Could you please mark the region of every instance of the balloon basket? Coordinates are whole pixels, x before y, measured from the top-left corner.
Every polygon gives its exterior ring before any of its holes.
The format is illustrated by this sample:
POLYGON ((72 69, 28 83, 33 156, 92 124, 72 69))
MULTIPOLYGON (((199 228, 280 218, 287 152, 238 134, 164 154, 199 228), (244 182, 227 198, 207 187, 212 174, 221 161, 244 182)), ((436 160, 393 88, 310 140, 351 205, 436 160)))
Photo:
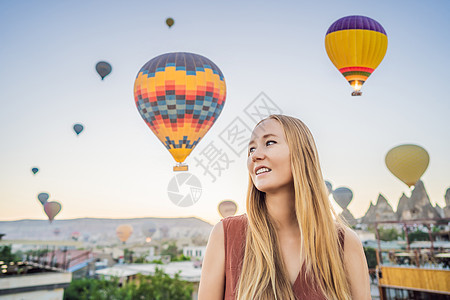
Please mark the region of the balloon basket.
POLYGON ((188 171, 188 165, 181 164, 177 164, 177 165, 173 167, 173 171, 188 171))
POLYGON ((354 96, 361 96, 362 94, 362 92, 360 91, 353 91, 351 95, 354 96))

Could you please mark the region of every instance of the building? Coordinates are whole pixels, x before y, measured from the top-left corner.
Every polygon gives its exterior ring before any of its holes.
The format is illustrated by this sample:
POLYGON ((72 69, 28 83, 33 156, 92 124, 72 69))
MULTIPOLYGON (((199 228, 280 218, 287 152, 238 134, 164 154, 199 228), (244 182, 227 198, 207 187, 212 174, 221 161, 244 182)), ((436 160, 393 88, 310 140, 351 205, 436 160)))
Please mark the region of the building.
POLYGON ((204 256, 206 250, 206 246, 191 246, 189 247, 184 247, 183 250, 183 255, 187 257, 196 258, 201 259, 202 260, 204 256))
POLYGON ((2 265, 2 270, 8 270, 0 275, 0 300, 14 299, 27 300, 63 300, 64 289, 69 286, 72 279, 72 273, 49 268, 43 268, 38 265, 28 264, 19 262, 18 264, 11 264, 4 268, 5 265, 2 265))

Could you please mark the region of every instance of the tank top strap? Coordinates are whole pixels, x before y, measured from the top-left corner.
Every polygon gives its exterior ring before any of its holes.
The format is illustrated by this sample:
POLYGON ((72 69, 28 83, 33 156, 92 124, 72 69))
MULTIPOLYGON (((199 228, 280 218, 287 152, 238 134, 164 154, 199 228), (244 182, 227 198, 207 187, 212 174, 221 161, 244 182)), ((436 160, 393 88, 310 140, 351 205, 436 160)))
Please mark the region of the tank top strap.
POLYGON ((236 288, 242 268, 242 264, 245 251, 245 242, 248 223, 246 214, 237 216, 229 217, 222 220, 224 232, 225 260, 225 292, 224 299, 235 299, 236 295, 236 288))

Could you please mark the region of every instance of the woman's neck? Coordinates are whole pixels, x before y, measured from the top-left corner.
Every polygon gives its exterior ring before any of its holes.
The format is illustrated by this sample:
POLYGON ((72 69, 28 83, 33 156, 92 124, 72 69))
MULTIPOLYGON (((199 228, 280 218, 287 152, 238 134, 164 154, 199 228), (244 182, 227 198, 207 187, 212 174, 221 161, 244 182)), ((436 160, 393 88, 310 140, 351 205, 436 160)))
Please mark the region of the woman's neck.
POLYGON ((295 196, 293 190, 281 191, 275 194, 266 194, 266 199, 265 199, 268 212, 271 218, 274 222, 274 225, 277 231, 282 231, 294 229, 298 229, 298 224, 295 211, 295 196))

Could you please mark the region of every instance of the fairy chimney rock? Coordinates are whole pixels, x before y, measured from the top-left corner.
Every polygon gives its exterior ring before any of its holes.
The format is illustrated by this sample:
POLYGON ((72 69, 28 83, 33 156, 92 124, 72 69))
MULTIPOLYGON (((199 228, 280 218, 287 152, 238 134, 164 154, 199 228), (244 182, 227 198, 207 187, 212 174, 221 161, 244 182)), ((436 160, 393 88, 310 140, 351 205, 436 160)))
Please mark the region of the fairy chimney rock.
POLYGON ((445 201, 446 205, 443 209, 444 213, 444 217, 446 218, 450 218, 450 188, 448 188, 444 197, 445 197, 445 201))
POLYGON ((396 214, 399 220, 401 221, 403 212, 408 210, 408 207, 410 199, 403 193, 401 197, 400 198, 397 208, 396 214))
POLYGON ((371 223, 370 222, 371 218, 372 220, 372 215, 374 215, 376 209, 372 202, 370 202, 370 205, 364 216, 362 218, 361 222, 365 224, 371 223))
POLYGON ((357 221, 352 214, 347 208, 345 208, 340 215, 350 226, 353 226, 357 224, 357 221))
POLYGON ((376 205, 374 206, 370 206, 369 209, 363 219, 363 222, 367 224, 368 223, 372 223, 386 221, 397 221, 398 219, 391 206, 386 199, 386 198, 379 194, 376 205))
POLYGON ((401 220, 429 219, 439 219, 440 216, 437 210, 433 207, 431 203, 428 195, 425 189, 423 182, 419 180, 416 184, 410 198, 407 202, 407 206, 399 214, 401 220))

